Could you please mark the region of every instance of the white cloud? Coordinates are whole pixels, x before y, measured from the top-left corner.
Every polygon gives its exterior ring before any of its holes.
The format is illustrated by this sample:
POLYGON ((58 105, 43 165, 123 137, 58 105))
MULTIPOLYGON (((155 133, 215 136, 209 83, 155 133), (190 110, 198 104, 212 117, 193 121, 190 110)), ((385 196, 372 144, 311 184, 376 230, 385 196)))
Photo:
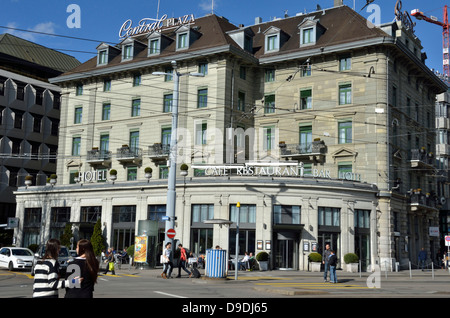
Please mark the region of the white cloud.
POLYGON ((55 24, 52 22, 48 22, 40 23, 36 25, 33 27, 27 29, 28 31, 32 31, 34 32, 29 32, 18 30, 16 29, 23 29, 15 22, 9 22, 6 26, 11 29, 6 29, 6 32, 14 35, 23 39, 31 41, 36 41, 36 40, 39 35, 38 33, 33 33, 36 32, 51 33, 55 33, 55 24))

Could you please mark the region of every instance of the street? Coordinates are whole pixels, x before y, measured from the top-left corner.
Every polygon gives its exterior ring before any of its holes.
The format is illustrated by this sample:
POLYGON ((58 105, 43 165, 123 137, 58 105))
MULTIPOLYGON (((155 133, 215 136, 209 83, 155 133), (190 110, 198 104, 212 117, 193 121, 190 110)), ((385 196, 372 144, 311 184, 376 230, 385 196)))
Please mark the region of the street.
MULTIPOLYGON (((116 275, 106 274, 100 274, 94 293, 94 298, 125 298, 134 299, 141 298, 164 299, 230 299, 247 300, 281 298, 415 298, 448 298, 450 294, 450 273, 446 270, 438 269, 433 272, 420 270, 395 272, 367 273, 350 273, 338 271, 338 284, 323 283, 323 273, 318 273, 295 271, 267 271, 239 272, 238 281, 234 280, 234 271, 229 272, 227 279, 205 279, 204 271, 200 270, 203 276, 198 279, 190 278, 183 272, 181 278, 162 279, 160 275, 162 269, 154 269, 144 270, 131 268, 127 269, 116 270, 116 275)), ((28 271, 11 271, 0 269, 0 298, 32 298, 33 278, 28 271)), ((65 291, 60 290, 60 298, 64 297, 65 291)), ((173 277, 178 273, 175 269, 173 277)))

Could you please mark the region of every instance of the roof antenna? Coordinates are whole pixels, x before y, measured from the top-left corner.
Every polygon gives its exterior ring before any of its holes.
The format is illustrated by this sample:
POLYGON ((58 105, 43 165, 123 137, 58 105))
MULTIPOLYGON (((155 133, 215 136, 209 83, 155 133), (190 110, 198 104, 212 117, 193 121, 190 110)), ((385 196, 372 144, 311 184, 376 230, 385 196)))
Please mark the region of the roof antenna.
POLYGON ((159 12, 160 4, 160 0, 158 0, 157 12, 157 16, 156 18, 158 21, 159 17, 159 12))

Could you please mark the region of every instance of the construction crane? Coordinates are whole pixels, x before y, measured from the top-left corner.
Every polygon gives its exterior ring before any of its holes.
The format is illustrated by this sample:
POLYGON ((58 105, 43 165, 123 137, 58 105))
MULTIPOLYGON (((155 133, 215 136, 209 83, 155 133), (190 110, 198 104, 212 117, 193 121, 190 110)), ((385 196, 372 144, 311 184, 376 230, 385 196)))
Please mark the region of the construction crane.
POLYGON ((444 75, 448 80, 450 77, 450 47, 450 27, 448 19, 448 7, 446 4, 444 7, 444 15, 443 13, 444 20, 443 22, 439 21, 436 17, 432 16, 428 17, 422 12, 418 9, 412 10, 411 15, 415 17, 419 20, 423 20, 440 26, 443 28, 443 63, 444 75))

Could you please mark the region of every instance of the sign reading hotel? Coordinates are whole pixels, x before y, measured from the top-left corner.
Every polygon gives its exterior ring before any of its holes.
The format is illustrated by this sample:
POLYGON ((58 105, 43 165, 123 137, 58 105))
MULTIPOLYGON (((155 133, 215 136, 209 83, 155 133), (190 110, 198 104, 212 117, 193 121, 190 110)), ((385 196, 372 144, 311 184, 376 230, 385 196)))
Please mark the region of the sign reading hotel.
POLYGON ((119 33, 119 37, 122 39, 133 36, 142 35, 148 33, 152 33, 160 30, 164 27, 172 27, 179 26, 195 22, 195 18, 193 14, 189 14, 178 18, 170 18, 166 15, 164 15, 160 18, 155 19, 151 18, 144 18, 139 21, 138 25, 133 25, 133 21, 130 19, 126 20, 121 27, 119 33))

